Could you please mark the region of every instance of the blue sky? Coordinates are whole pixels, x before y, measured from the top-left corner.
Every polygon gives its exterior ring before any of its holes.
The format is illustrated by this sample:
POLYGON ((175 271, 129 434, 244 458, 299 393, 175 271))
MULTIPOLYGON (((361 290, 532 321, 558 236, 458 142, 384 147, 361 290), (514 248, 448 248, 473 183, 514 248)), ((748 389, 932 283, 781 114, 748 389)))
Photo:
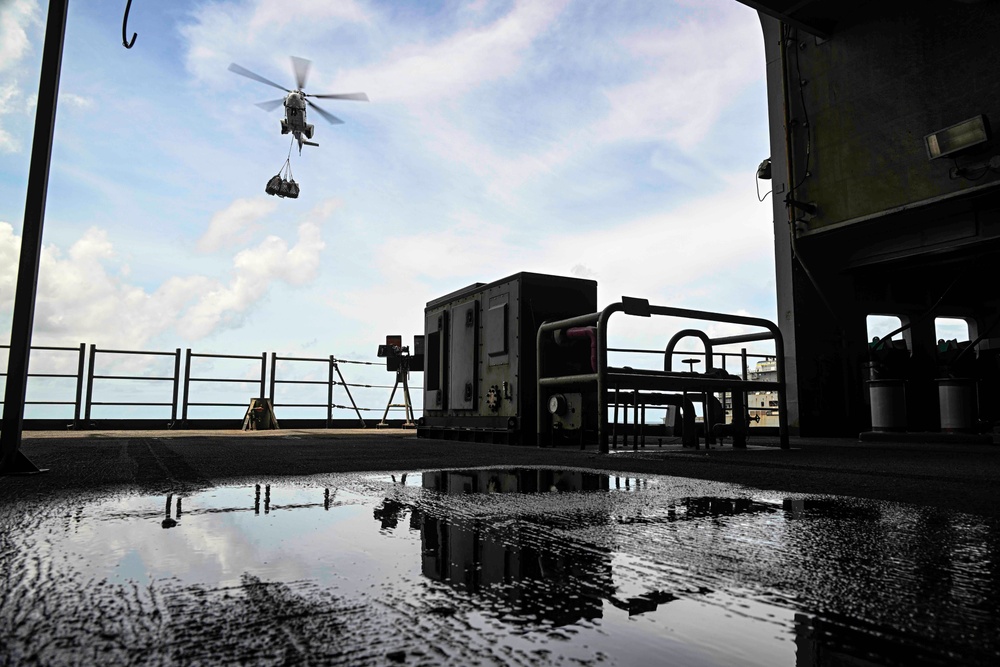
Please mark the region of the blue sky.
MULTIPOLYGON (((601 307, 627 293, 661 304, 775 317, 773 239, 769 201, 758 203, 753 182, 756 165, 768 155, 763 46, 757 14, 734 0, 607 3, 566 0, 508 2, 222 1, 133 2, 128 31, 139 33, 133 50, 121 48, 121 3, 75 0, 70 3, 33 343, 157 349, 190 348, 203 352, 371 358, 385 333, 421 334, 425 302, 475 281, 489 282, 523 270, 596 278, 601 307), (307 93, 365 91, 370 103, 324 101, 322 106, 347 122, 333 127, 312 113, 318 147, 292 153, 292 170, 303 191, 297 201, 266 196, 263 186, 285 161, 290 141, 279 133, 280 111, 265 113, 253 103, 277 98, 281 92, 226 71, 231 61, 291 87, 290 55, 313 60, 307 93)), ((8 335, 46 7, 37 0, 0 0, 0 340, 8 335)), ((623 342, 642 342, 643 334, 623 332, 623 342)))

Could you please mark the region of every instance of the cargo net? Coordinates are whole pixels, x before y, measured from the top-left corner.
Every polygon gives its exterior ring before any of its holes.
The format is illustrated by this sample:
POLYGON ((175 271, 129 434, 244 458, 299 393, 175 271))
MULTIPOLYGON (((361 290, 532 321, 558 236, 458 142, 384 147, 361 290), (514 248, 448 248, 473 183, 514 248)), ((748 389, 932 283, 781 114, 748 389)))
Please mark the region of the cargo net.
POLYGON ((300 189, 298 183, 293 179, 290 164, 290 159, 291 147, 290 147, 288 156, 277 174, 270 179, 266 185, 265 192, 270 195, 285 198, 298 198, 300 189))

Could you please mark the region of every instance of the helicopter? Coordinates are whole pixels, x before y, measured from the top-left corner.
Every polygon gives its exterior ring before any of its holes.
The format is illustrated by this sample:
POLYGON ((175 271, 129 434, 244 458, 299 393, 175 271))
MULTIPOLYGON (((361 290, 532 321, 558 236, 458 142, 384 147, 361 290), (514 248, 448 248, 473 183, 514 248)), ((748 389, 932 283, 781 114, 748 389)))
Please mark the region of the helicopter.
POLYGON ((257 103, 257 106, 267 111, 272 111, 282 104, 285 109, 285 117, 281 121, 281 135, 291 133, 298 142, 300 154, 303 145, 318 146, 315 142, 310 141, 314 133, 314 126, 306 122, 306 110, 307 106, 312 108, 331 124, 343 124, 342 120, 321 108, 307 98, 334 99, 360 101, 369 101, 366 93, 326 94, 308 94, 303 91, 311 64, 309 60, 292 56, 291 60, 297 86, 296 90, 290 90, 235 63, 231 63, 228 68, 230 71, 284 91, 288 94, 280 99, 257 103))

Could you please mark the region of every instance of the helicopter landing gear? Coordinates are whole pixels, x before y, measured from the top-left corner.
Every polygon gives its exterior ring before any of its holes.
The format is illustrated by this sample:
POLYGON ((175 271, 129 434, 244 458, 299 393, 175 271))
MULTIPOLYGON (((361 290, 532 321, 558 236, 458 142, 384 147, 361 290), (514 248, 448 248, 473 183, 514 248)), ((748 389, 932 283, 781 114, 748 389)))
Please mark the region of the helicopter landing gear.
POLYGON ((306 137, 306 138, 311 140, 313 137, 314 125, 310 124, 306 124, 303 133, 306 137))
POLYGON ((281 127, 281 134, 283 135, 288 134, 291 130, 287 123, 285 119, 281 119, 280 121, 281 127))

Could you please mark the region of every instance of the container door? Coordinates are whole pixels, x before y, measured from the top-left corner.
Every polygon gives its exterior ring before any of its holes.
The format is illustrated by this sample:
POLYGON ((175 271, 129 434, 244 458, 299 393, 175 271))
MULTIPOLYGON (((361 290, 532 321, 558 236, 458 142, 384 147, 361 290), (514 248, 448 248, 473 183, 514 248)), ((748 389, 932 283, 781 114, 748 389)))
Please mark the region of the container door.
POLYGON ((447 406, 447 367, 448 319, 449 313, 447 309, 429 313, 425 317, 424 362, 424 410, 429 412, 445 410, 447 406))
POLYGON ((477 388, 476 381, 478 342, 477 338, 478 326, 478 300, 474 299, 452 307, 450 327, 450 352, 448 361, 449 371, 448 376, 449 396, 448 407, 453 410, 475 410, 477 403, 477 388))

